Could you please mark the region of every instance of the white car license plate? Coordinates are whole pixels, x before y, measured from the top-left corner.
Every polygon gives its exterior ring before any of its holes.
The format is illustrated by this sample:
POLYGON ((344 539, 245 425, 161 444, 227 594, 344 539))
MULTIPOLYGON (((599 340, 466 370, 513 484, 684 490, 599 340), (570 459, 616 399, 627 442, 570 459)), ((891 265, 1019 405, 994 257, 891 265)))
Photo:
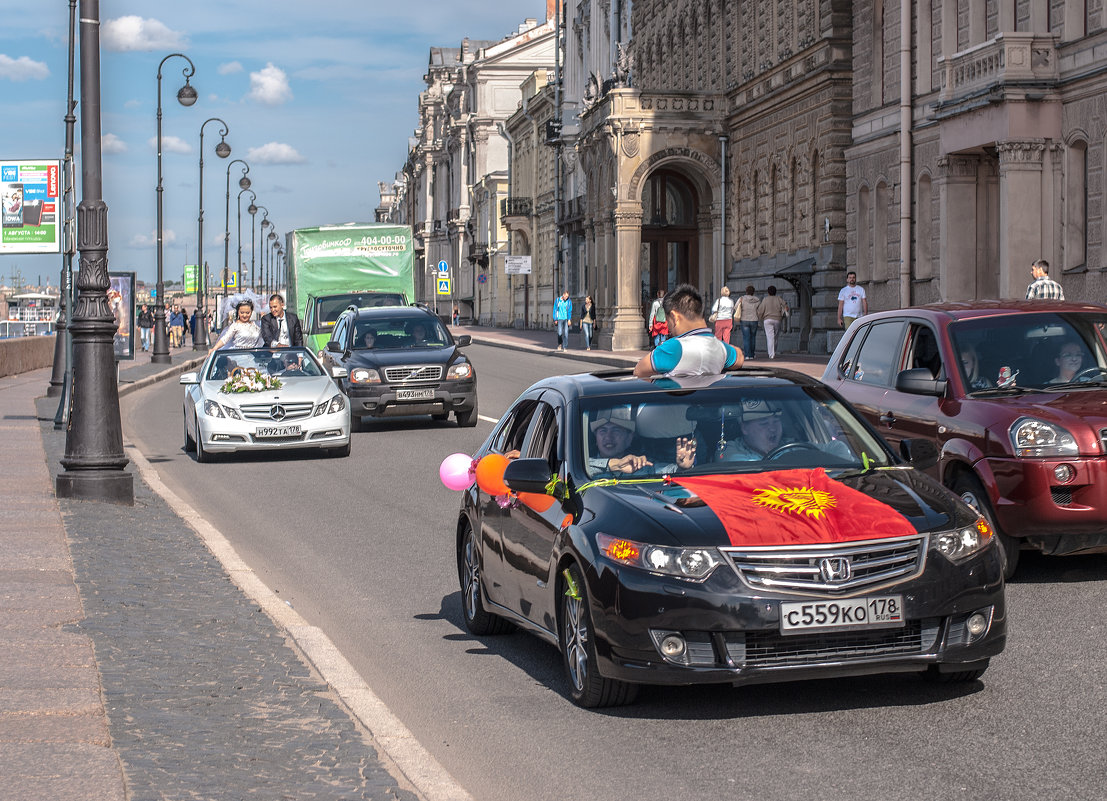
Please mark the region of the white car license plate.
POLYGON ((287 425, 285 426, 274 426, 258 427, 255 432, 255 437, 260 438, 275 438, 296 436, 301 434, 301 426, 297 425, 287 425))
POLYGON ((832 601, 784 602, 780 605, 780 626, 782 634, 803 633, 813 631, 890 628, 902 627, 905 623, 902 596, 883 596, 832 601))
POLYGON ((433 389, 429 388, 423 389, 397 389, 397 400, 429 400, 435 397, 433 389))

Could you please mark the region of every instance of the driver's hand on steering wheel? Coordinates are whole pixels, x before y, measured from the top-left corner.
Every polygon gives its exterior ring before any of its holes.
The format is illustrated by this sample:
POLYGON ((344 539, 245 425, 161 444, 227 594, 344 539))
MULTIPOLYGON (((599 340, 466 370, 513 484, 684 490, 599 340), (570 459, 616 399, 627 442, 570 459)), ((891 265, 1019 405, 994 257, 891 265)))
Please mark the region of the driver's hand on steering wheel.
POLYGON ((631 454, 623 457, 614 457, 608 460, 608 468, 611 472, 626 473, 633 473, 647 466, 654 464, 643 455, 635 455, 631 454))

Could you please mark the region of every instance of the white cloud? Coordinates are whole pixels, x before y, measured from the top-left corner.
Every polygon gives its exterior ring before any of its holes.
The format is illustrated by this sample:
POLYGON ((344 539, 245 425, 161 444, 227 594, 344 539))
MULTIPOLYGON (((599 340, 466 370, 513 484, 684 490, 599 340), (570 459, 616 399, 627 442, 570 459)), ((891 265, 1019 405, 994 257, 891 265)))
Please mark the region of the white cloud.
MULTIPOLYGON (((170 135, 162 137, 162 147, 163 153, 167 152, 171 153, 188 154, 192 152, 191 146, 179 137, 170 135)), ((157 142, 156 137, 151 137, 148 141, 150 147, 156 150, 157 142)))
POLYGON ((47 78, 51 73, 44 62, 35 61, 26 56, 21 56, 16 60, 4 54, 0 54, 0 78, 6 78, 13 81, 40 80, 47 78))
POLYGON ((170 50, 184 47, 187 43, 186 37, 170 29, 160 21, 153 19, 145 19, 135 15, 129 15, 115 19, 105 20, 101 27, 101 43, 105 49, 116 51, 148 51, 164 49, 170 50))
POLYGON ((242 72, 244 68, 240 62, 236 61, 220 64, 217 72, 221 75, 227 75, 242 72))
MULTIPOLYGON (((157 241, 157 229, 151 231, 150 235, 137 234, 132 237, 130 244, 133 247, 141 248, 156 247, 157 241)), ((173 230, 163 230, 163 247, 175 242, 177 237, 173 230)))
POLYGON ((141 107, 142 101, 136 99, 132 99, 124 102, 124 108, 128 109, 132 109, 136 108, 141 107))
POLYGON ((263 70, 250 73, 251 90, 248 97, 253 100, 268 105, 277 105, 285 103, 293 97, 285 72, 269 62, 263 70))
POLYGON ((113 133, 106 133, 102 136, 101 145, 102 152, 107 153, 123 153, 128 151, 128 145, 113 133))
POLYGON ((270 142, 259 147, 251 148, 245 158, 250 164, 290 164, 302 163, 307 160, 290 145, 284 143, 270 142))

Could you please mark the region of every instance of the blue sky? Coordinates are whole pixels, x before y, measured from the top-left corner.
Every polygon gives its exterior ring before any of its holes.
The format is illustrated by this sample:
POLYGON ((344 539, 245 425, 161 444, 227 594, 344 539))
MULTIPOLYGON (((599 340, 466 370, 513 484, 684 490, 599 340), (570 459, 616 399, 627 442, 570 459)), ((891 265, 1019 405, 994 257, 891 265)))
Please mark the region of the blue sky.
MULTIPOLYGON (((228 162, 239 157, 249 162, 252 188, 280 234, 297 227, 371 219, 379 198, 377 181, 390 181, 402 166, 417 119, 417 101, 431 46, 458 47, 462 38, 498 40, 514 32, 525 19, 545 16, 546 0, 382 2, 378 0, 303 0, 154 2, 135 0, 104 0, 100 4, 104 198, 109 208, 109 270, 134 272, 151 283, 156 277, 156 99, 158 63, 168 54, 181 51, 194 61, 198 103, 186 109, 175 101, 187 62, 176 57, 165 63, 162 79, 165 278, 180 280, 182 264, 196 262, 200 126, 212 116, 227 122, 232 155, 225 161, 214 155, 220 125, 211 122, 204 130, 204 257, 213 270, 222 267, 228 162)), ((0 1, 0 159, 62 158, 63 153, 68 47, 68 0, 0 1)), ((61 256, 0 256, 0 285, 17 269, 29 282, 56 284, 61 256)), ((236 204, 241 163, 231 167, 230 260, 233 265, 238 245, 236 204)), ((242 205, 243 255, 249 271, 251 235, 246 193, 242 205)), ((75 155, 80 156, 79 106, 75 155)))

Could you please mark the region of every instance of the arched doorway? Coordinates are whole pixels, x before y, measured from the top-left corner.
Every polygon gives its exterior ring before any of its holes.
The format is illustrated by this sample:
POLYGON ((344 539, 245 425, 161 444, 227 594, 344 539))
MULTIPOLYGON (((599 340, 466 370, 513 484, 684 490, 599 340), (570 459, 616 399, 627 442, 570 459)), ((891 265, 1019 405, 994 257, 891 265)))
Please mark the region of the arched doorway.
POLYGON ((671 290, 680 283, 700 284, 699 244, 700 232, 697 225, 699 201, 695 187, 686 177, 671 169, 659 169, 648 177, 643 190, 643 220, 641 232, 640 272, 641 276, 641 300, 646 310, 659 289, 671 290))

